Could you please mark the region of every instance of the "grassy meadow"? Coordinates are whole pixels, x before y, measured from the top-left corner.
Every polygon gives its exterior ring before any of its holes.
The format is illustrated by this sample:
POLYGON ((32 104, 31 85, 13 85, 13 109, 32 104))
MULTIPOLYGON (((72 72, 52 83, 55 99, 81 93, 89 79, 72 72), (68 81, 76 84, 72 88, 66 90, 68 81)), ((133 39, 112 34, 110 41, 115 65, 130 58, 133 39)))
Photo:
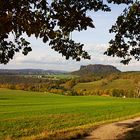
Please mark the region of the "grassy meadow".
POLYGON ((133 81, 130 79, 119 79, 115 80, 111 82, 105 83, 106 82, 105 80, 101 80, 92 82, 83 83, 79 83, 73 88, 78 89, 87 89, 85 90, 90 91, 98 89, 102 90, 107 89, 111 89, 115 88, 115 87, 119 89, 134 90, 135 88, 133 81))
POLYGON ((89 129, 94 126, 100 124, 107 122, 118 120, 135 116, 140 114, 140 99, 129 99, 107 97, 91 96, 65 96, 52 94, 48 93, 30 92, 16 90, 0 89, 0 139, 44 139, 49 139, 62 138, 67 139, 75 137, 86 134, 89 129))

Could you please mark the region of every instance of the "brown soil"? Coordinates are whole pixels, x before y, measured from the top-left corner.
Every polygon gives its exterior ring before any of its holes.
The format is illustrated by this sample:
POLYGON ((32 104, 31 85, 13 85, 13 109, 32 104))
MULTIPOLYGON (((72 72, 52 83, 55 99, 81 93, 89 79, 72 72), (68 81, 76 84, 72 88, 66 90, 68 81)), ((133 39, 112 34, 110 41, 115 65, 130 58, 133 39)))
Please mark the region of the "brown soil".
POLYGON ((87 137, 81 140, 129 140, 131 139, 140 140, 140 124, 140 117, 138 118, 136 118, 123 121, 119 122, 112 123, 110 124, 106 124, 102 126, 97 127, 90 135, 90 136, 87 137), (136 133, 134 132, 139 132, 138 134, 139 134, 139 135, 135 135, 136 133))

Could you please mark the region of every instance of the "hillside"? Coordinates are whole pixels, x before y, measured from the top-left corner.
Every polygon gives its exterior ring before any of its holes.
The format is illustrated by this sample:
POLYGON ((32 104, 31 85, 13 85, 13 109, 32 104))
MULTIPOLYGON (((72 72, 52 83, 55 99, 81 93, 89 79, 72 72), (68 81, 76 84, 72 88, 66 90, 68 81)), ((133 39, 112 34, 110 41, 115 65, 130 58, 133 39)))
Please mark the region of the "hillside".
POLYGON ((136 85, 133 83, 135 82, 131 80, 133 79, 117 79, 112 81, 108 81, 105 79, 101 79, 103 80, 100 80, 92 82, 83 83, 79 83, 73 88, 76 90, 83 90, 91 92, 97 90, 103 90, 118 89, 123 90, 127 90, 131 91, 129 90, 134 90, 136 89, 136 85))
POLYGON ((67 72, 63 71, 55 70, 50 70, 36 69, 0 69, 0 74, 6 74, 10 75, 8 74, 17 75, 39 75, 54 74, 62 74, 67 72))
POLYGON ((115 67, 111 65, 103 65, 99 64, 91 65, 91 64, 86 66, 82 66, 81 65, 80 70, 72 72, 72 74, 79 75, 95 74, 104 74, 117 73, 121 71, 119 70, 115 67))
POLYGON ((127 97, 140 97, 140 72, 123 72, 121 73, 112 74, 105 76, 107 77, 102 78, 99 80, 88 82, 80 82, 76 84, 73 88, 78 94, 85 95, 102 95, 104 94, 112 96, 116 96, 120 97, 124 95, 127 97))

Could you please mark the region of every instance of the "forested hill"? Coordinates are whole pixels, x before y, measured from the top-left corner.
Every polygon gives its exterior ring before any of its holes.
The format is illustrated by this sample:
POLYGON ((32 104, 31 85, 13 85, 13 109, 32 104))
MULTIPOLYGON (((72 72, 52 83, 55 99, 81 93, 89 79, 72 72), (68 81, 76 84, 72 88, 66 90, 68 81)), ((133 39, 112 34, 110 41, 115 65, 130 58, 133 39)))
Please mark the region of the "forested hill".
POLYGON ((81 65, 80 70, 72 72, 72 74, 80 75, 93 74, 109 74, 111 73, 122 72, 119 70, 115 67, 111 65, 103 65, 99 64, 91 65, 91 64, 86 66, 82 66, 81 65))
POLYGON ((58 74, 67 73, 64 71, 54 70, 50 70, 36 69, 0 69, 0 74, 6 74, 21 75, 36 75, 37 73, 37 75, 52 74, 58 74))

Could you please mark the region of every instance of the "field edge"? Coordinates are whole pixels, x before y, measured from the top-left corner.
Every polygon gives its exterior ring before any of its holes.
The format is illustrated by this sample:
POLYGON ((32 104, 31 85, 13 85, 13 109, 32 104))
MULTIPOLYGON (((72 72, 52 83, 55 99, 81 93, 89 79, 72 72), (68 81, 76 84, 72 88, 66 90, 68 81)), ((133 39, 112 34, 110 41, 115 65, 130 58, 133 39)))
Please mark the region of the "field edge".
MULTIPOLYGON (((89 136, 92 131, 101 125, 103 125, 107 124, 121 121, 129 119, 131 119, 135 118, 140 117, 140 113, 138 113, 134 115, 131 115, 119 118, 113 119, 108 120, 95 123, 86 125, 79 126, 71 128, 58 130, 54 132, 53 131, 51 132, 45 132, 45 131, 37 135, 33 135, 28 137, 23 137, 19 140, 66 140, 79 139, 79 138, 81 139, 87 136, 89 136)), ((11 138, 9 139, 4 139, 7 140, 14 140, 11 138)))

